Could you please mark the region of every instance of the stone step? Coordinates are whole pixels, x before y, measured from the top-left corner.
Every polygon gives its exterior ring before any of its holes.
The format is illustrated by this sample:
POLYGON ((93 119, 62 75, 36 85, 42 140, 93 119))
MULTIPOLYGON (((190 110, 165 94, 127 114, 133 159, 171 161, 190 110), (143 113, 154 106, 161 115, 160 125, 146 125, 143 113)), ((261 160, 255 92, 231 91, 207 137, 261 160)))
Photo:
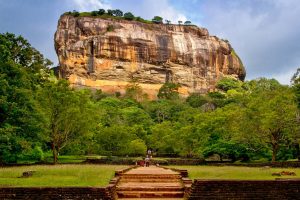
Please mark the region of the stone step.
POLYGON ((167 186, 163 187, 159 187, 154 185, 155 186, 148 186, 144 187, 142 186, 138 187, 136 186, 128 187, 130 186, 117 187, 117 191, 184 191, 184 188, 179 186, 180 187, 176 186, 172 187, 173 186, 169 187, 167 186))
POLYGON ((133 187, 141 187, 139 186, 145 187, 150 186, 150 187, 154 186, 159 187, 181 187, 184 185, 180 182, 154 182, 156 183, 148 182, 143 183, 137 182, 138 183, 134 182, 127 182, 125 183, 119 183, 118 186, 122 187, 126 186, 133 187))
POLYGON ((180 182, 180 179, 153 179, 149 178, 139 179, 134 178, 128 179, 121 178, 120 181, 120 183, 135 182, 146 182, 161 183, 176 182, 180 182))
POLYGON ((150 191, 117 191, 117 194, 119 198, 183 198, 184 194, 184 192, 182 191, 154 191, 156 192, 150 191))
POLYGON ((184 198, 118 198, 118 200, 150 200, 148 199, 155 200, 184 200, 184 198))
POLYGON ((148 199, 155 200, 184 200, 184 198, 118 198, 118 200, 150 200, 148 199))
POLYGON ((182 176, 178 174, 123 174, 122 177, 142 177, 140 178, 146 177, 161 178, 181 178, 182 176))

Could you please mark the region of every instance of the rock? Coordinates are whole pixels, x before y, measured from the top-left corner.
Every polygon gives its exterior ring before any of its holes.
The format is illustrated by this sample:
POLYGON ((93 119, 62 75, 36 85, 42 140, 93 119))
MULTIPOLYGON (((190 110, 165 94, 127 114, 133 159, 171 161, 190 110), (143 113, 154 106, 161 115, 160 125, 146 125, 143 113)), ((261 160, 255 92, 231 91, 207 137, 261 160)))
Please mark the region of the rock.
POLYGON ((276 172, 272 173, 272 176, 281 176, 281 173, 279 172, 276 172))
POLYGON ((18 178, 26 178, 34 176, 32 175, 37 171, 26 171, 24 172, 23 172, 21 177, 18 178))
POLYGON ((137 80, 144 92, 148 94, 151 99, 156 98, 159 88, 166 82, 180 83, 179 93, 184 97, 194 92, 206 93, 215 89, 216 82, 224 75, 229 75, 237 78, 241 80, 245 79, 245 70, 241 61, 227 41, 218 38, 214 36, 210 36, 207 29, 193 26, 158 24, 147 24, 142 22, 112 19, 105 19, 98 17, 75 17, 65 14, 59 19, 57 30, 55 34, 55 47, 59 60, 60 65, 59 72, 60 76, 69 80, 72 85, 78 87, 89 87, 112 93, 119 92, 124 95, 127 84, 133 79, 137 80))

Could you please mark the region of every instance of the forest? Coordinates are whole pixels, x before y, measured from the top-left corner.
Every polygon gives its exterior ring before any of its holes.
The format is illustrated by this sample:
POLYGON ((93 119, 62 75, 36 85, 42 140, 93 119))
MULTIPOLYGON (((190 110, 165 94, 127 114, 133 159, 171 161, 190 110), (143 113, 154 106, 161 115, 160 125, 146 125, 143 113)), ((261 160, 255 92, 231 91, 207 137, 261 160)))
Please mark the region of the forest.
POLYGON ((100 90, 80 89, 72 88, 66 80, 57 79, 50 67, 52 63, 33 47, 21 36, 17 36, 11 33, 0 34, 0 163, 17 163, 25 160, 42 161, 46 155, 52 155, 55 164, 58 160, 60 155, 92 155, 115 156, 135 156, 144 155, 148 147, 153 149, 157 156, 168 157, 207 158, 213 155, 219 155, 220 159, 229 159, 233 161, 247 162, 256 161, 281 161, 300 158, 300 67, 291 78, 291 85, 283 85, 274 79, 261 78, 243 82, 230 77, 224 77, 218 81, 216 91, 205 94, 195 93, 186 98, 180 97, 177 90, 180 86, 174 83, 165 83, 160 89, 157 100, 149 100, 140 87, 137 80, 133 80, 128 84, 125 95, 104 93, 100 90))

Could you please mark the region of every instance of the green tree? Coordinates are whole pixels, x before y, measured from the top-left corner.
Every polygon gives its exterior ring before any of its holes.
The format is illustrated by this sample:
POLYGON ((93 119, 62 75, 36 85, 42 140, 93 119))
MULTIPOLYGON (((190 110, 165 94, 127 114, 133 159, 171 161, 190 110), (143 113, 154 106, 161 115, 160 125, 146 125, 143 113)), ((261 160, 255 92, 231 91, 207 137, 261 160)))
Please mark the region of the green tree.
POLYGON ((137 139, 135 135, 131 134, 131 132, 130 127, 122 125, 115 125, 108 127, 98 126, 96 130, 94 138, 96 142, 96 145, 98 145, 98 151, 97 153, 101 155, 120 155, 124 156, 128 154, 128 147, 131 141, 137 139))
POLYGON ((191 21, 186 21, 185 20, 184 25, 192 25, 191 21))
POLYGON ((286 145, 289 140, 299 138, 299 133, 295 132, 296 129, 299 125, 296 120, 297 112, 297 108, 295 102, 295 97, 290 88, 281 85, 271 80, 259 80, 257 84, 254 84, 259 87, 253 89, 251 96, 243 104, 246 106, 243 117, 240 121, 241 127, 242 138, 246 139, 250 137, 254 138, 254 142, 259 142, 264 145, 272 151, 272 161, 276 161, 277 155, 281 148, 286 145), (251 126, 248 126, 250 122, 251 126))
POLYGON ((187 103, 194 108, 198 108, 211 101, 210 100, 207 96, 202 95, 198 93, 192 93, 191 96, 190 94, 186 100, 187 103))
POLYGON ((145 143, 142 139, 136 139, 134 140, 133 140, 129 143, 128 148, 128 154, 132 156, 138 156, 145 155, 146 150, 147 152, 147 147, 145 143))
POLYGON ((134 19, 134 15, 130 12, 126 12, 128 13, 124 13, 124 19, 129 20, 133 20, 134 19))
POLYGON ((45 141, 44 132, 43 119, 35 98, 35 94, 36 88, 45 83, 49 74, 47 68, 51 63, 50 61, 46 59, 36 50, 21 36, 16 36, 10 33, 0 34, 0 118, 0 162, 16 162, 24 157, 25 154, 30 157, 29 153, 34 153, 34 149, 37 149, 45 141))
POLYGON ((126 90, 125 97, 133 99, 137 101, 142 101, 144 99, 145 95, 144 96, 143 91, 141 87, 137 81, 133 81, 126 86, 126 90))
POLYGON ((105 14, 107 12, 103 9, 99 9, 98 11, 98 15, 100 15, 100 16, 105 14))
MULTIPOLYGON (((297 119, 297 124, 300 124, 300 68, 298 68, 296 72, 293 76, 291 81, 293 90, 294 91, 297 103, 298 110, 297 119)), ((295 146, 297 154, 298 160, 300 160, 300 143, 299 139, 296 143, 295 141, 295 146)), ((300 130, 296 130, 299 132, 300 130)), ((300 128, 300 125, 299 126, 300 128)))
POLYGON ((98 11, 92 11, 91 14, 93 16, 97 16, 98 15, 98 11))
POLYGON ((165 21, 168 25, 172 22, 170 20, 165 20, 165 21))
POLYGON ((221 90, 225 91, 225 92, 232 89, 237 89, 241 87, 241 82, 236 79, 230 77, 226 77, 218 81, 217 85, 216 87, 221 90))
POLYGON ((114 11, 114 16, 121 17, 123 16, 123 12, 121 10, 117 9, 115 10, 114 11))
POLYGON ((159 24, 163 23, 163 18, 159 16, 154 16, 154 19, 153 17, 152 22, 159 24))
POLYGON ((76 91, 70 87, 67 81, 63 80, 60 80, 56 82, 50 82, 44 85, 44 87, 40 89, 39 94, 39 101, 45 117, 47 119, 46 124, 49 130, 48 135, 49 140, 53 154, 54 165, 58 160, 58 154, 69 142, 73 140, 80 135, 82 135, 88 132, 91 125, 92 120, 90 120, 91 115, 89 113, 93 111, 89 109, 88 102, 88 95, 80 91, 76 91))
POLYGON ((296 96, 296 99, 298 104, 298 108, 300 111, 300 68, 298 68, 296 72, 293 76, 291 82, 293 86, 294 91, 296 96))
POLYGON ((108 15, 113 16, 114 11, 110 9, 108 9, 107 12, 108 15))
POLYGON ((152 123, 152 120, 148 114, 143 109, 136 107, 128 107, 124 108, 120 111, 125 123, 130 126, 139 125, 143 125, 144 128, 148 128, 152 123))
POLYGON ((158 94, 158 98, 163 99, 177 99, 179 98, 179 94, 178 90, 180 86, 179 84, 171 83, 165 83, 159 90, 158 94))
POLYGON ((73 9, 72 15, 75 17, 79 17, 80 15, 80 13, 78 11, 74 10, 73 9))
POLYGON ((168 154, 175 154, 179 153, 175 150, 178 148, 177 142, 173 128, 172 124, 170 122, 166 121, 160 124, 155 124, 151 129, 151 133, 149 136, 149 144, 148 146, 152 148, 161 155, 168 154))

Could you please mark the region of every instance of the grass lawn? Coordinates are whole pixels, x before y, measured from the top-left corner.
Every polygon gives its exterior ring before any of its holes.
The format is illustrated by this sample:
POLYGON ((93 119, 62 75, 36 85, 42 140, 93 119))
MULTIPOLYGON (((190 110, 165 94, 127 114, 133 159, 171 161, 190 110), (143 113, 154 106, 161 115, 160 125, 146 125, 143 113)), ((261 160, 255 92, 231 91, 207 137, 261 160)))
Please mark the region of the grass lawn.
POLYGON ((300 178, 300 168, 271 168, 247 167, 224 166, 172 166, 172 168, 183 169, 187 169, 189 174, 189 178, 194 179, 234 179, 255 180, 273 180, 276 178, 300 178), (280 172, 283 171, 292 171, 296 173, 296 176, 282 176, 278 177, 276 176, 272 176, 272 173, 276 172, 280 172))
POLYGON ((52 187, 61 186, 59 187, 76 186, 106 186, 114 175, 115 170, 123 169, 127 166, 115 165, 52 165, 37 165, 33 166, 11 167, 0 167, 0 187, 6 186, 37 187, 42 187, 47 186, 52 187), (36 171, 32 177, 26 178, 19 178, 24 171, 36 171))

